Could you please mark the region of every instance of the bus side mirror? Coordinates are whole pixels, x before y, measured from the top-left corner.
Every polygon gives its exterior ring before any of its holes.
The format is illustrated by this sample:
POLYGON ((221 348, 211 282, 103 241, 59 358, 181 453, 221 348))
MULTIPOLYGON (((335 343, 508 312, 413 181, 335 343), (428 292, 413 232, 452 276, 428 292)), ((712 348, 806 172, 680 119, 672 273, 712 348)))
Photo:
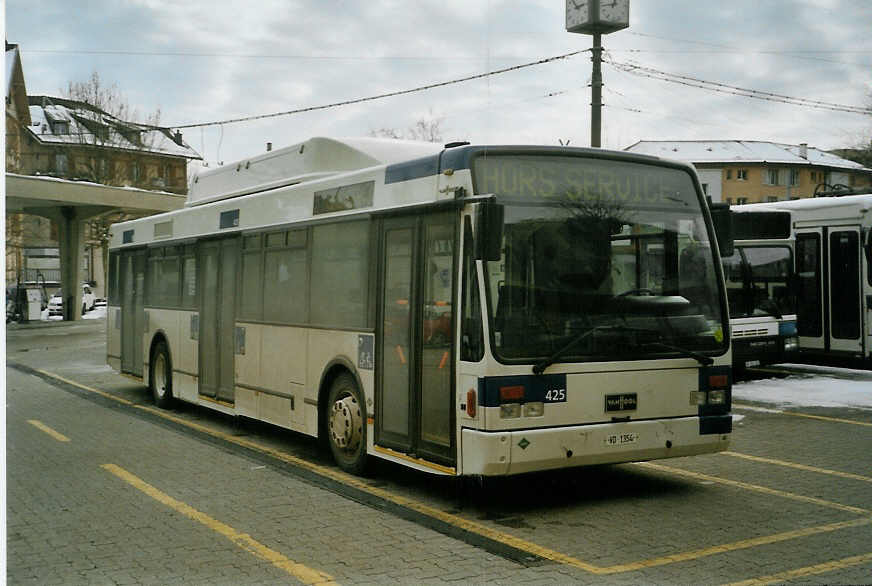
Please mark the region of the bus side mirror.
POLYGON ((501 256, 504 214, 504 205, 489 201, 476 204, 474 214, 475 225, 474 244, 475 259, 488 261, 499 260, 501 256))
POLYGON ((710 206, 710 212, 720 252, 722 258, 732 256, 734 252, 734 239, 732 217, 732 213, 729 208, 729 204, 721 203, 712 203, 710 206))

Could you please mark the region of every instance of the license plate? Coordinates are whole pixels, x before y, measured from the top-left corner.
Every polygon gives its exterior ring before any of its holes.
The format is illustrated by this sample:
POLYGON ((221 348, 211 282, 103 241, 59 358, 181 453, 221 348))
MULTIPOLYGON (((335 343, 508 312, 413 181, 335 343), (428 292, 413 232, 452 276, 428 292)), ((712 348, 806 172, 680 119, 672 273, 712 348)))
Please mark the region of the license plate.
POLYGON ((640 437, 639 433, 620 433, 618 434, 612 434, 605 437, 604 442, 606 446, 619 446, 637 443, 640 437))
POLYGON ((761 364, 759 360, 751 360, 745 362, 745 367, 757 367, 761 364))

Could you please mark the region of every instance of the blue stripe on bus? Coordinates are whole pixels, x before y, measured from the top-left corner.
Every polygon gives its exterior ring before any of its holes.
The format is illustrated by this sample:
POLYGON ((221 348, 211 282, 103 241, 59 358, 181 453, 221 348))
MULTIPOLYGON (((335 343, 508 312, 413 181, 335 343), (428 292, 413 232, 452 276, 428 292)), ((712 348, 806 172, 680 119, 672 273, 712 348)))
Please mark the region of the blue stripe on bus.
POLYGON ((553 374, 551 375, 526 375, 483 377, 479 379, 478 402, 480 406, 489 407, 498 407, 502 402, 500 398, 500 387, 506 387, 523 386, 525 390, 524 398, 520 400, 509 400, 503 402, 510 403, 544 402, 547 391, 563 391, 565 398, 566 388, 566 374, 553 374))
POLYGON ((435 175, 439 173, 439 155, 430 156, 409 161, 388 165, 385 170, 385 184, 395 183, 435 175))

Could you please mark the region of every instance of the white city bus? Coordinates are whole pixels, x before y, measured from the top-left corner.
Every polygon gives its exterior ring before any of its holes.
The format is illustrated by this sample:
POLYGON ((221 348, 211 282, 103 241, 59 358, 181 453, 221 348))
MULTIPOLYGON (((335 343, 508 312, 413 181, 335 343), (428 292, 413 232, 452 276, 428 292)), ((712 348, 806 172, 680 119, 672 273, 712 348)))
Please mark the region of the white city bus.
POLYGON ((757 211, 753 213, 740 213, 735 206, 731 222, 734 241, 733 254, 722 256, 723 267, 729 304, 733 362, 734 368, 740 369, 788 361, 796 356, 798 348, 794 265, 790 213, 774 211, 757 211))
POLYGON ((870 267, 872 251, 872 194, 837 196, 778 202, 733 206, 732 210, 742 214, 755 214, 777 212, 790 213, 790 236, 781 240, 782 244, 791 246, 794 250, 796 275, 797 321, 800 355, 805 359, 814 360, 821 357, 870 360, 872 356, 872 271, 870 267))
POLYGON ((686 164, 626 153, 574 148, 437 145, 370 139, 314 139, 201 174, 192 186, 186 209, 119 224, 111 229, 108 363, 118 370, 145 379, 158 405, 167 406, 175 399, 266 422, 322 438, 343 470, 359 473, 373 456, 442 475, 494 475, 708 453, 727 449, 731 431, 731 369, 725 289, 710 216, 694 171, 686 164))

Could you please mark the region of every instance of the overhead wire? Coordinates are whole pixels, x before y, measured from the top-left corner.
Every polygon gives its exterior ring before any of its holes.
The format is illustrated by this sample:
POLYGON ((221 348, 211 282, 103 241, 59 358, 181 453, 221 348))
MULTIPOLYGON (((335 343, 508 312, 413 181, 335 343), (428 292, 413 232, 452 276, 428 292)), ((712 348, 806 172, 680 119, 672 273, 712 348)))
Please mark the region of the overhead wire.
POLYGON ((322 110, 372 101, 429 90, 479 79, 489 78, 493 76, 565 59, 591 50, 584 49, 504 68, 441 82, 433 83, 408 89, 384 93, 372 96, 352 99, 316 106, 305 107, 286 111, 203 123, 196 123, 170 126, 171 128, 178 129, 194 128, 230 124, 291 115, 322 110))
POLYGON ((723 83, 704 80, 690 76, 675 74, 631 63, 620 62, 611 59, 604 61, 617 69, 631 74, 716 92, 769 101, 827 110, 872 115, 872 108, 848 105, 796 97, 770 92, 739 87, 723 83))

